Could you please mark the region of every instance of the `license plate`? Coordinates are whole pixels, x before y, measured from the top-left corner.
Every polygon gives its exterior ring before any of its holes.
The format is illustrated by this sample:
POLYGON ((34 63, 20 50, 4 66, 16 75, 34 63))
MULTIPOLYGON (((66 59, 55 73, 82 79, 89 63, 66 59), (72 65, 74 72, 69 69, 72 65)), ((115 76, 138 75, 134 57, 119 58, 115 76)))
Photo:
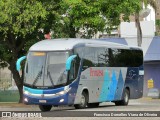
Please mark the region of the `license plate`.
POLYGON ((46 103, 48 101, 44 100, 39 100, 40 103, 46 103))

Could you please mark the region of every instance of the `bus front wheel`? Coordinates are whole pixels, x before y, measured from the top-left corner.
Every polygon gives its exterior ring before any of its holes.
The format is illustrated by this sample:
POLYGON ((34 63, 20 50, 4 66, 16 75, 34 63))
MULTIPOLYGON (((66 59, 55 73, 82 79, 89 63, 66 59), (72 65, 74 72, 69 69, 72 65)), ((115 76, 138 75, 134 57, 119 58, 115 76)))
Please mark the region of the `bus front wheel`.
POLYGON ((115 101, 115 105, 120 106, 127 106, 129 101, 129 90, 127 89, 125 89, 123 93, 123 97, 122 95, 123 99, 119 101, 115 101))
POLYGON ((53 105, 39 105, 40 110, 44 112, 49 111, 51 110, 52 106, 53 105))
POLYGON ((76 104, 73 106, 77 109, 81 109, 85 108, 88 102, 88 95, 84 92, 82 92, 81 97, 81 103, 80 104, 76 104))

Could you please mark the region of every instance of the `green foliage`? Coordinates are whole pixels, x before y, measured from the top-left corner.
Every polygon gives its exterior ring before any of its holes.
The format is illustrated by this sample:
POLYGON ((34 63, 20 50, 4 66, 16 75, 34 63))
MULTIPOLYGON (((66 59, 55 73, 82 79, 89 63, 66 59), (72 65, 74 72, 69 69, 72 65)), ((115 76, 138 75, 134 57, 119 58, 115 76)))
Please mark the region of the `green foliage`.
POLYGON ((66 37, 64 38, 72 37, 76 37, 77 32, 82 35, 80 36, 86 38, 90 38, 99 31, 102 32, 107 31, 109 34, 112 29, 117 27, 120 23, 120 16, 123 15, 122 18, 125 21, 129 21, 129 15, 140 9, 139 0, 123 0, 119 1, 115 0, 107 1, 109 0, 45 0, 47 1, 39 0, 31 0, 33 1, 27 0, 22 1, 20 0, 0 0, 0 17, 1 15, 0 24, 0 43, 3 45, 0 49, 1 55, 1 59, 0 63, 12 60, 13 58, 13 54, 18 54, 14 57, 17 57, 21 56, 26 53, 31 45, 40 40, 44 39, 44 34, 50 32, 52 29, 53 33, 52 38, 57 38, 66 37), (39 29, 43 29, 44 33, 40 32, 39 29))
POLYGON ((129 21, 129 15, 130 15, 136 11, 134 10, 140 9, 140 7, 139 0, 133 0, 135 1, 129 0, 120 0, 122 1, 113 0, 109 1, 109 0, 69 0, 63 0, 63 2, 61 4, 62 10, 63 8, 65 12, 66 10, 65 16, 66 14, 65 19, 68 18, 67 20, 69 20, 66 23, 64 19, 64 24, 70 26, 72 26, 68 28, 70 29, 71 27, 75 29, 71 30, 73 31, 69 30, 68 29, 69 33, 71 31, 71 34, 80 32, 80 30, 84 31, 82 35, 82 37, 85 37, 90 38, 96 33, 99 31, 101 32, 106 31, 110 32, 113 28, 117 27, 120 23, 120 17, 123 13, 123 15, 122 19, 125 21, 129 21))
POLYGON ((156 22, 156 24, 159 28, 160 26, 160 19, 157 19, 156 22))
POLYGON ((4 33, 5 35, 9 31, 15 35, 22 35, 24 36, 29 33, 32 33, 36 27, 36 26, 38 22, 38 17, 45 18, 46 12, 41 3, 35 0, 23 0, 25 1, 19 0, 1 0, 0 3, 0 13, 1 17, 0 24, 0 31, 4 33))
POLYGON ((155 35, 158 36, 160 35, 160 32, 157 30, 160 30, 160 19, 157 19, 156 21, 157 33, 156 31, 155 35))
POLYGON ((35 0, 29 1, 31 0, 23 0, 25 1, 19 0, 0 0, 0 17, 1 15, 0 24, 0 42, 1 46, 0 48, 1 56, 0 54, 1 60, 2 61, 7 62, 9 63, 12 58, 13 60, 13 56, 15 57, 17 53, 22 54, 24 53, 23 45, 28 41, 31 40, 30 37, 28 37, 30 39, 27 39, 27 35, 28 36, 33 36, 32 34, 37 27, 40 18, 41 19, 45 19, 45 17, 47 13, 45 9, 43 7, 41 3, 35 0))
POLYGON ((9 66, 8 68, 10 69, 13 75, 13 77, 17 86, 19 90, 20 96, 20 102, 22 102, 23 98, 22 94, 23 86, 23 73, 21 77, 17 70, 16 69, 16 62, 19 57, 25 55, 31 45, 32 44, 40 39, 40 35, 38 30, 40 29, 42 25, 41 25, 40 21, 45 20, 47 15, 47 12, 43 5, 40 1, 36 0, 6 0, 0 0, 0 18, 1 16, 0 23, 0 66, 3 67, 9 66))
POLYGON ((0 62, 3 66, 7 64, 6 63, 10 64, 11 60, 15 59, 16 61, 17 57, 18 57, 24 54, 25 54, 28 49, 26 46, 27 49, 24 48, 25 44, 29 44, 33 39, 35 41, 38 34, 38 30, 36 29, 40 28, 39 23, 40 18, 41 20, 45 20, 46 19, 45 16, 47 15, 47 11, 43 8, 43 4, 40 2, 35 0, 29 1, 31 0, 23 0, 25 1, 19 0, 0 0, 0 17, 1 15, 0 24, 0 54, 1 61, 0 62), (29 43, 26 42, 30 41, 29 42, 29 43))

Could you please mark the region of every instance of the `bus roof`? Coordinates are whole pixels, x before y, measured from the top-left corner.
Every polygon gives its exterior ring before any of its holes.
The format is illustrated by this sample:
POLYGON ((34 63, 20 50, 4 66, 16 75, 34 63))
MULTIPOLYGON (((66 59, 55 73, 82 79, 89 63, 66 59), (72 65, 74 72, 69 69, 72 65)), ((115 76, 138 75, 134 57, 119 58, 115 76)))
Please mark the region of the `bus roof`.
POLYGON ((141 49, 138 47, 132 47, 125 45, 112 42, 110 42, 98 39, 99 40, 91 39, 87 39, 71 38, 62 38, 60 39, 55 39, 47 40, 43 40, 41 41, 36 43, 30 47, 29 51, 59 51, 70 50, 76 47, 80 46, 84 46, 99 47, 117 48, 128 49, 141 49))

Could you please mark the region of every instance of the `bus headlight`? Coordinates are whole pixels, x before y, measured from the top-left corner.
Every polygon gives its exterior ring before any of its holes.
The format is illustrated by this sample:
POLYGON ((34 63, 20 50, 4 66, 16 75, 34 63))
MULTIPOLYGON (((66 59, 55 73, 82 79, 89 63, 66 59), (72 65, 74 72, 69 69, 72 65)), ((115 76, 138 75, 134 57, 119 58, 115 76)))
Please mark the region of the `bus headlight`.
POLYGON ((62 95, 66 93, 65 91, 60 91, 62 92, 56 93, 62 95))
POLYGON ((24 90, 23 92, 25 95, 29 95, 30 93, 29 92, 24 90))
POLYGON ((23 99, 25 100, 23 101, 28 102, 28 99, 26 98, 23 99))
POLYGON ((56 93, 56 95, 63 95, 70 91, 71 87, 67 89, 66 89, 63 91, 56 93))

